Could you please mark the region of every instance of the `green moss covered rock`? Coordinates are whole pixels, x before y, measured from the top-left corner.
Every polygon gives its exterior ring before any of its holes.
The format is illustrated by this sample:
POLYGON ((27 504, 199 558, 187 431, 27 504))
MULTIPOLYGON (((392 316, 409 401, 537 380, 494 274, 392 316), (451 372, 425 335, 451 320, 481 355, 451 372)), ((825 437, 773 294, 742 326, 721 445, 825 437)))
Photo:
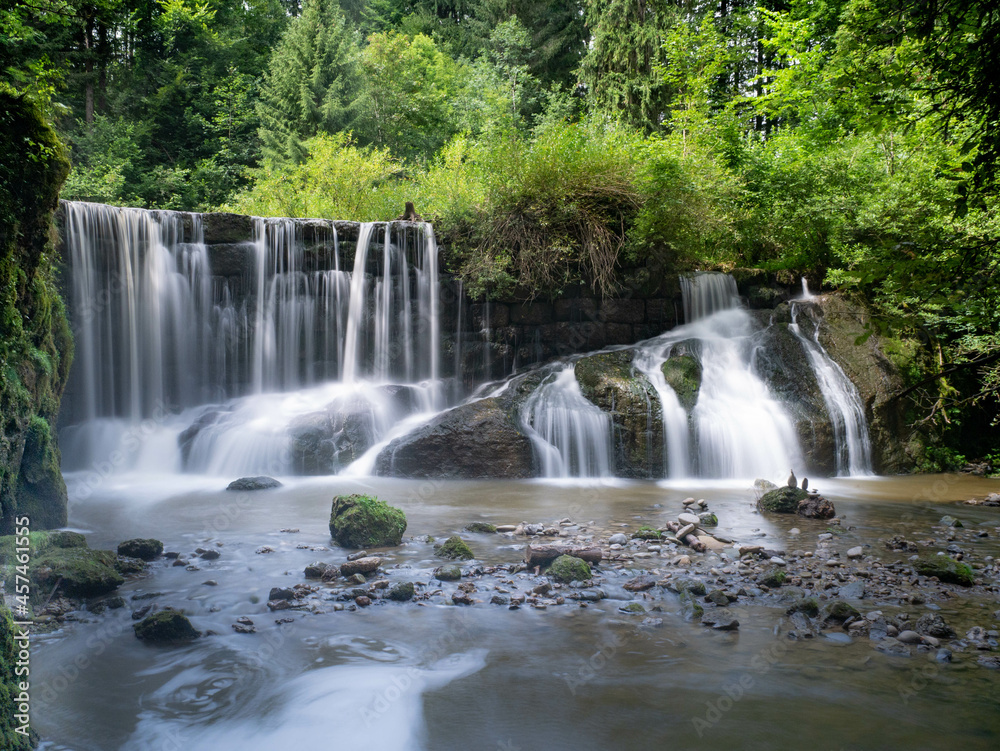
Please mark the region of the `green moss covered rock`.
POLYGON ((647 525, 643 525, 632 535, 633 539, 650 540, 659 540, 661 537, 661 533, 656 529, 647 525))
POLYGON ((833 622, 842 623, 848 620, 860 617, 859 611, 847 602, 842 600, 835 600, 826 604, 821 611, 822 620, 826 622, 833 622))
POLYGON ((780 568, 772 568, 761 575, 758 579, 758 583, 769 588, 777 588, 781 586, 787 577, 786 571, 780 568))
POLYGON ((163 543, 158 540, 150 538, 137 538, 122 542, 118 546, 117 551, 119 556, 142 559, 144 561, 152 561, 163 553, 163 543))
POLYGON ((173 610, 163 610, 148 616, 133 626, 136 637, 141 640, 159 643, 168 643, 190 641, 200 636, 199 632, 195 629, 188 618, 181 613, 173 610))
POLYGON ((940 555, 915 561, 914 568, 919 575, 937 577, 941 582, 958 584, 964 586, 972 586, 974 582, 974 574, 970 566, 947 556, 940 555))
POLYGON ((85 535, 77 532, 67 531, 60 531, 48 533, 47 540, 48 546, 59 548, 86 548, 88 545, 85 535))
POLYGON ((459 566, 455 565, 448 565, 437 568, 434 572, 435 578, 441 581, 456 581, 460 580, 462 576, 462 572, 459 566))
POLYGON ((696 358, 690 355, 682 355, 673 357, 665 361, 661 367, 661 371, 667 383, 675 392, 681 405, 690 413, 696 403, 701 383, 701 369, 700 364, 696 358))
POLYGON ((22 724, 15 716, 16 699, 20 690, 17 683, 26 679, 15 674, 19 645, 14 641, 15 629, 11 613, 0 600, 0 748, 12 751, 28 751, 37 739, 37 734, 29 730, 28 737, 16 731, 22 724))
POLYGON ((761 497, 758 504, 762 510, 777 513, 797 513, 799 502, 808 499, 807 492, 799 488, 780 487, 768 492, 761 497))
POLYGON ((567 583, 575 581, 584 581, 589 580, 592 576, 591 570, 587 562, 574 556, 566 555, 559 555, 552 563, 547 571, 548 575, 558 582, 567 583))
POLYGON ((452 536, 439 546, 435 546, 435 553, 439 556, 452 559, 465 560, 474 559, 474 554, 467 544, 459 536, 452 536))
POLYGON ((497 532, 496 526, 488 523, 480 522, 474 522, 469 524, 465 527, 466 531, 477 533, 485 533, 492 534, 497 532))
POLYGON ((386 595, 388 599, 401 602, 410 600, 414 597, 415 589, 413 582, 405 582, 394 585, 386 595))
POLYGON ((373 497, 355 494, 348 496, 338 496, 333 499, 329 528, 332 537, 340 546, 351 548, 384 547, 399 545, 407 525, 405 515, 401 510, 373 497))
POLYGON ((123 583, 124 579, 115 568, 117 557, 113 551, 92 550, 87 548, 50 548, 32 560, 33 595, 44 600, 58 584, 59 591, 71 597, 84 598, 98 596, 111 592, 123 583))

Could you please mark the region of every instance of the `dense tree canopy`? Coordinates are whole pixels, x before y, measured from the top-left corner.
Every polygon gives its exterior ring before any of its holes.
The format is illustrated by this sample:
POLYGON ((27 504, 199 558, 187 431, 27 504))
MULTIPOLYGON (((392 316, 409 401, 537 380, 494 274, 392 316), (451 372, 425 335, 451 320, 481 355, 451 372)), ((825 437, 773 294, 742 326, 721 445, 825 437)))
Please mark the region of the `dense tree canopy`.
POLYGON ((801 275, 865 299, 894 359, 909 373, 914 422, 926 424, 941 442, 928 467, 994 454, 999 383, 997 168, 1000 157, 1000 9, 977 0, 217 0, 30 0, 0 7, 0 88, 37 101, 70 146, 73 166, 64 197, 192 210, 223 206, 245 211, 375 219, 393 216, 402 200, 416 200, 447 240, 449 266, 478 294, 560 294, 567 284, 584 283, 605 291, 628 284, 648 287, 685 268, 756 268, 790 282, 801 275))

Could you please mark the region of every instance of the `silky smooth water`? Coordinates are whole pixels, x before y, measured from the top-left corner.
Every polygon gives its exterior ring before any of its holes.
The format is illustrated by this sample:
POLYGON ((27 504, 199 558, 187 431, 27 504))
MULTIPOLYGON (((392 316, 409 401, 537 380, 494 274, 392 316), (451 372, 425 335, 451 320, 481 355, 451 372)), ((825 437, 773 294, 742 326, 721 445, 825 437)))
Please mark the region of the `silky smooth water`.
MULTIPOLYGON (((999 676, 960 654, 954 664, 936 664, 932 653, 899 660, 875 652, 867 641, 787 640, 784 607, 732 606, 742 625, 737 633, 718 633, 681 619, 678 605, 667 597, 658 629, 616 611, 626 594, 612 580, 606 587, 612 598, 582 609, 575 603, 540 611, 479 604, 469 608, 412 603, 317 615, 266 610, 268 590, 302 582, 302 568, 315 559, 343 560, 344 550, 327 551, 330 498, 335 493, 372 492, 405 510, 409 536, 457 534, 470 520, 509 523, 571 518, 599 535, 674 516, 687 494, 706 498, 721 520, 720 532, 775 547, 812 549, 826 522, 757 515, 745 483, 553 482, 455 482, 322 478, 287 481, 282 489, 254 494, 226 493, 221 482, 185 476, 120 475, 100 481, 70 474, 71 526, 86 531, 93 547, 111 547, 126 537, 155 536, 182 553, 221 543, 222 557, 193 571, 156 562, 149 576, 124 585, 123 597, 157 592, 156 603, 185 609, 198 629, 218 632, 185 646, 148 646, 133 638, 129 608, 98 615, 83 613, 56 632, 35 636, 32 668, 34 721, 46 750, 189 749, 261 751, 293 745, 299 748, 465 751, 469 749, 778 749, 995 748, 1000 738, 999 676), (254 619, 257 634, 236 634, 230 626, 241 615, 254 619), (264 544, 275 552, 255 553, 264 544)), ((897 534, 915 538, 946 513, 959 513, 968 526, 983 523, 992 536, 971 543, 970 554, 996 554, 997 509, 952 506, 952 501, 997 490, 998 482, 959 476, 813 480, 845 520, 838 550, 897 534)), ((396 551, 386 574, 391 581, 428 581, 439 562, 430 544, 411 541, 396 551)), ((945 598, 933 603, 958 630, 990 623, 991 605, 945 598)), ((465 534, 483 563, 520 560, 524 539, 465 534)), ((927 605, 907 607, 916 617, 927 605)))

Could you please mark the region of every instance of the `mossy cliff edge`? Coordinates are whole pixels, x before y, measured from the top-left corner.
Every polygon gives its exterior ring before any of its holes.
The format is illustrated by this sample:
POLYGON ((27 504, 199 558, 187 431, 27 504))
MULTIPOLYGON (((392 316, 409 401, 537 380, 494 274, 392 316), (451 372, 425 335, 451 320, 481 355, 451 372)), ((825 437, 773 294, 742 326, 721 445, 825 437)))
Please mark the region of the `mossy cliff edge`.
POLYGON ((16 517, 27 516, 33 529, 57 527, 66 524, 66 490, 59 467, 60 455, 55 436, 55 425, 72 358, 72 337, 55 278, 53 214, 57 206, 59 190, 70 169, 64 148, 36 106, 26 99, 0 90, 0 131, 4 134, 0 157, 0 534, 11 534, 16 517))

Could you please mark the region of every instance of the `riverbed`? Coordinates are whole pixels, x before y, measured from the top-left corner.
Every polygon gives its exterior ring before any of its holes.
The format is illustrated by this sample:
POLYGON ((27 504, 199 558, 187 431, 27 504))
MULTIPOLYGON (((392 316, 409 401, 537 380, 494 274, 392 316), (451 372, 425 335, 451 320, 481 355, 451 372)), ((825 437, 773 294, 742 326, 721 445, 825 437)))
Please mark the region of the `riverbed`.
MULTIPOLYGON (((362 609, 268 610, 268 591, 304 582, 303 567, 316 560, 343 561, 347 553, 331 545, 327 524, 333 495, 370 492, 404 510, 409 522, 403 547, 387 552, 386 579, 433 585, 432 570, 441 563, 424 537, 463 534, 484 566, 521 561, 525 538, 461 532, 472 521, 506 524, 568 520, 596 538, 673 518, 688 495, 706 499, 724 536, 781 550, 812 550, 827 522, 757 514, 748 481, 668 483, 612 481, 603 483, 408 481, 373 478, 283 478, 284 488, 254 493, 229 493, 220 479, 180 475, 111 475, 96 483, 70 473, 70 527, 87 533, 91 548, 113 548, 124 539, 152 536, 186 557, 198 547, 218 549, 217 560, 192 559, 195 571, 162 559, 119 590, 129 607, 97 614, 81 612, 56 631, 35 637, 33 660, 34 723, 48 751, 110 749, 400 749, 770 749, 986 749, 1000 746, 1000 672, 978 666, 974 655, 956 654, 950 664, 937 661, 933 650, 899 658, 881 654, 866 640, 839 634, 798 641, 788 639, 783 607, 740 601, 730 607, 740 620, 739 631, 720 632, 683 619, 669 597, 648 614, 663 621, 654 626, 618 610, 627 594, 610 585, 608 599, 582 606, 574 601, 543 609, 490 605, 489 592, 478 593, 476 605, 383 601, 362 609), (149 602, 183 610, 206 636, 184 646, 149 646, 133 637, 131 611, 149 602), (239 618, 252 619, 256 633, 236 633, 231 626, 239 618)), ((812 483, 837 507, 843 530, 834 543, 843 550, 898 535, 934 536, 929 529, 946 513, 990 535, 967 545, 972 560, 1000 553, 1000 509, 956 503, 1000 490, 997 480, 944 475, 891 478, 813 479, 812 483)), ((916 616, 934 609, 962 634, 974 625, 997 629, 995 596, 939 598, 901 608, 916 616)), ((898 612, 901 606, 863 599, 859 609, 898 612)), ((670 565, 668 560, 637 559, 633 568, 670 565)), ((537 581, 524 572, 516 586, 528 588, 537 581)))

